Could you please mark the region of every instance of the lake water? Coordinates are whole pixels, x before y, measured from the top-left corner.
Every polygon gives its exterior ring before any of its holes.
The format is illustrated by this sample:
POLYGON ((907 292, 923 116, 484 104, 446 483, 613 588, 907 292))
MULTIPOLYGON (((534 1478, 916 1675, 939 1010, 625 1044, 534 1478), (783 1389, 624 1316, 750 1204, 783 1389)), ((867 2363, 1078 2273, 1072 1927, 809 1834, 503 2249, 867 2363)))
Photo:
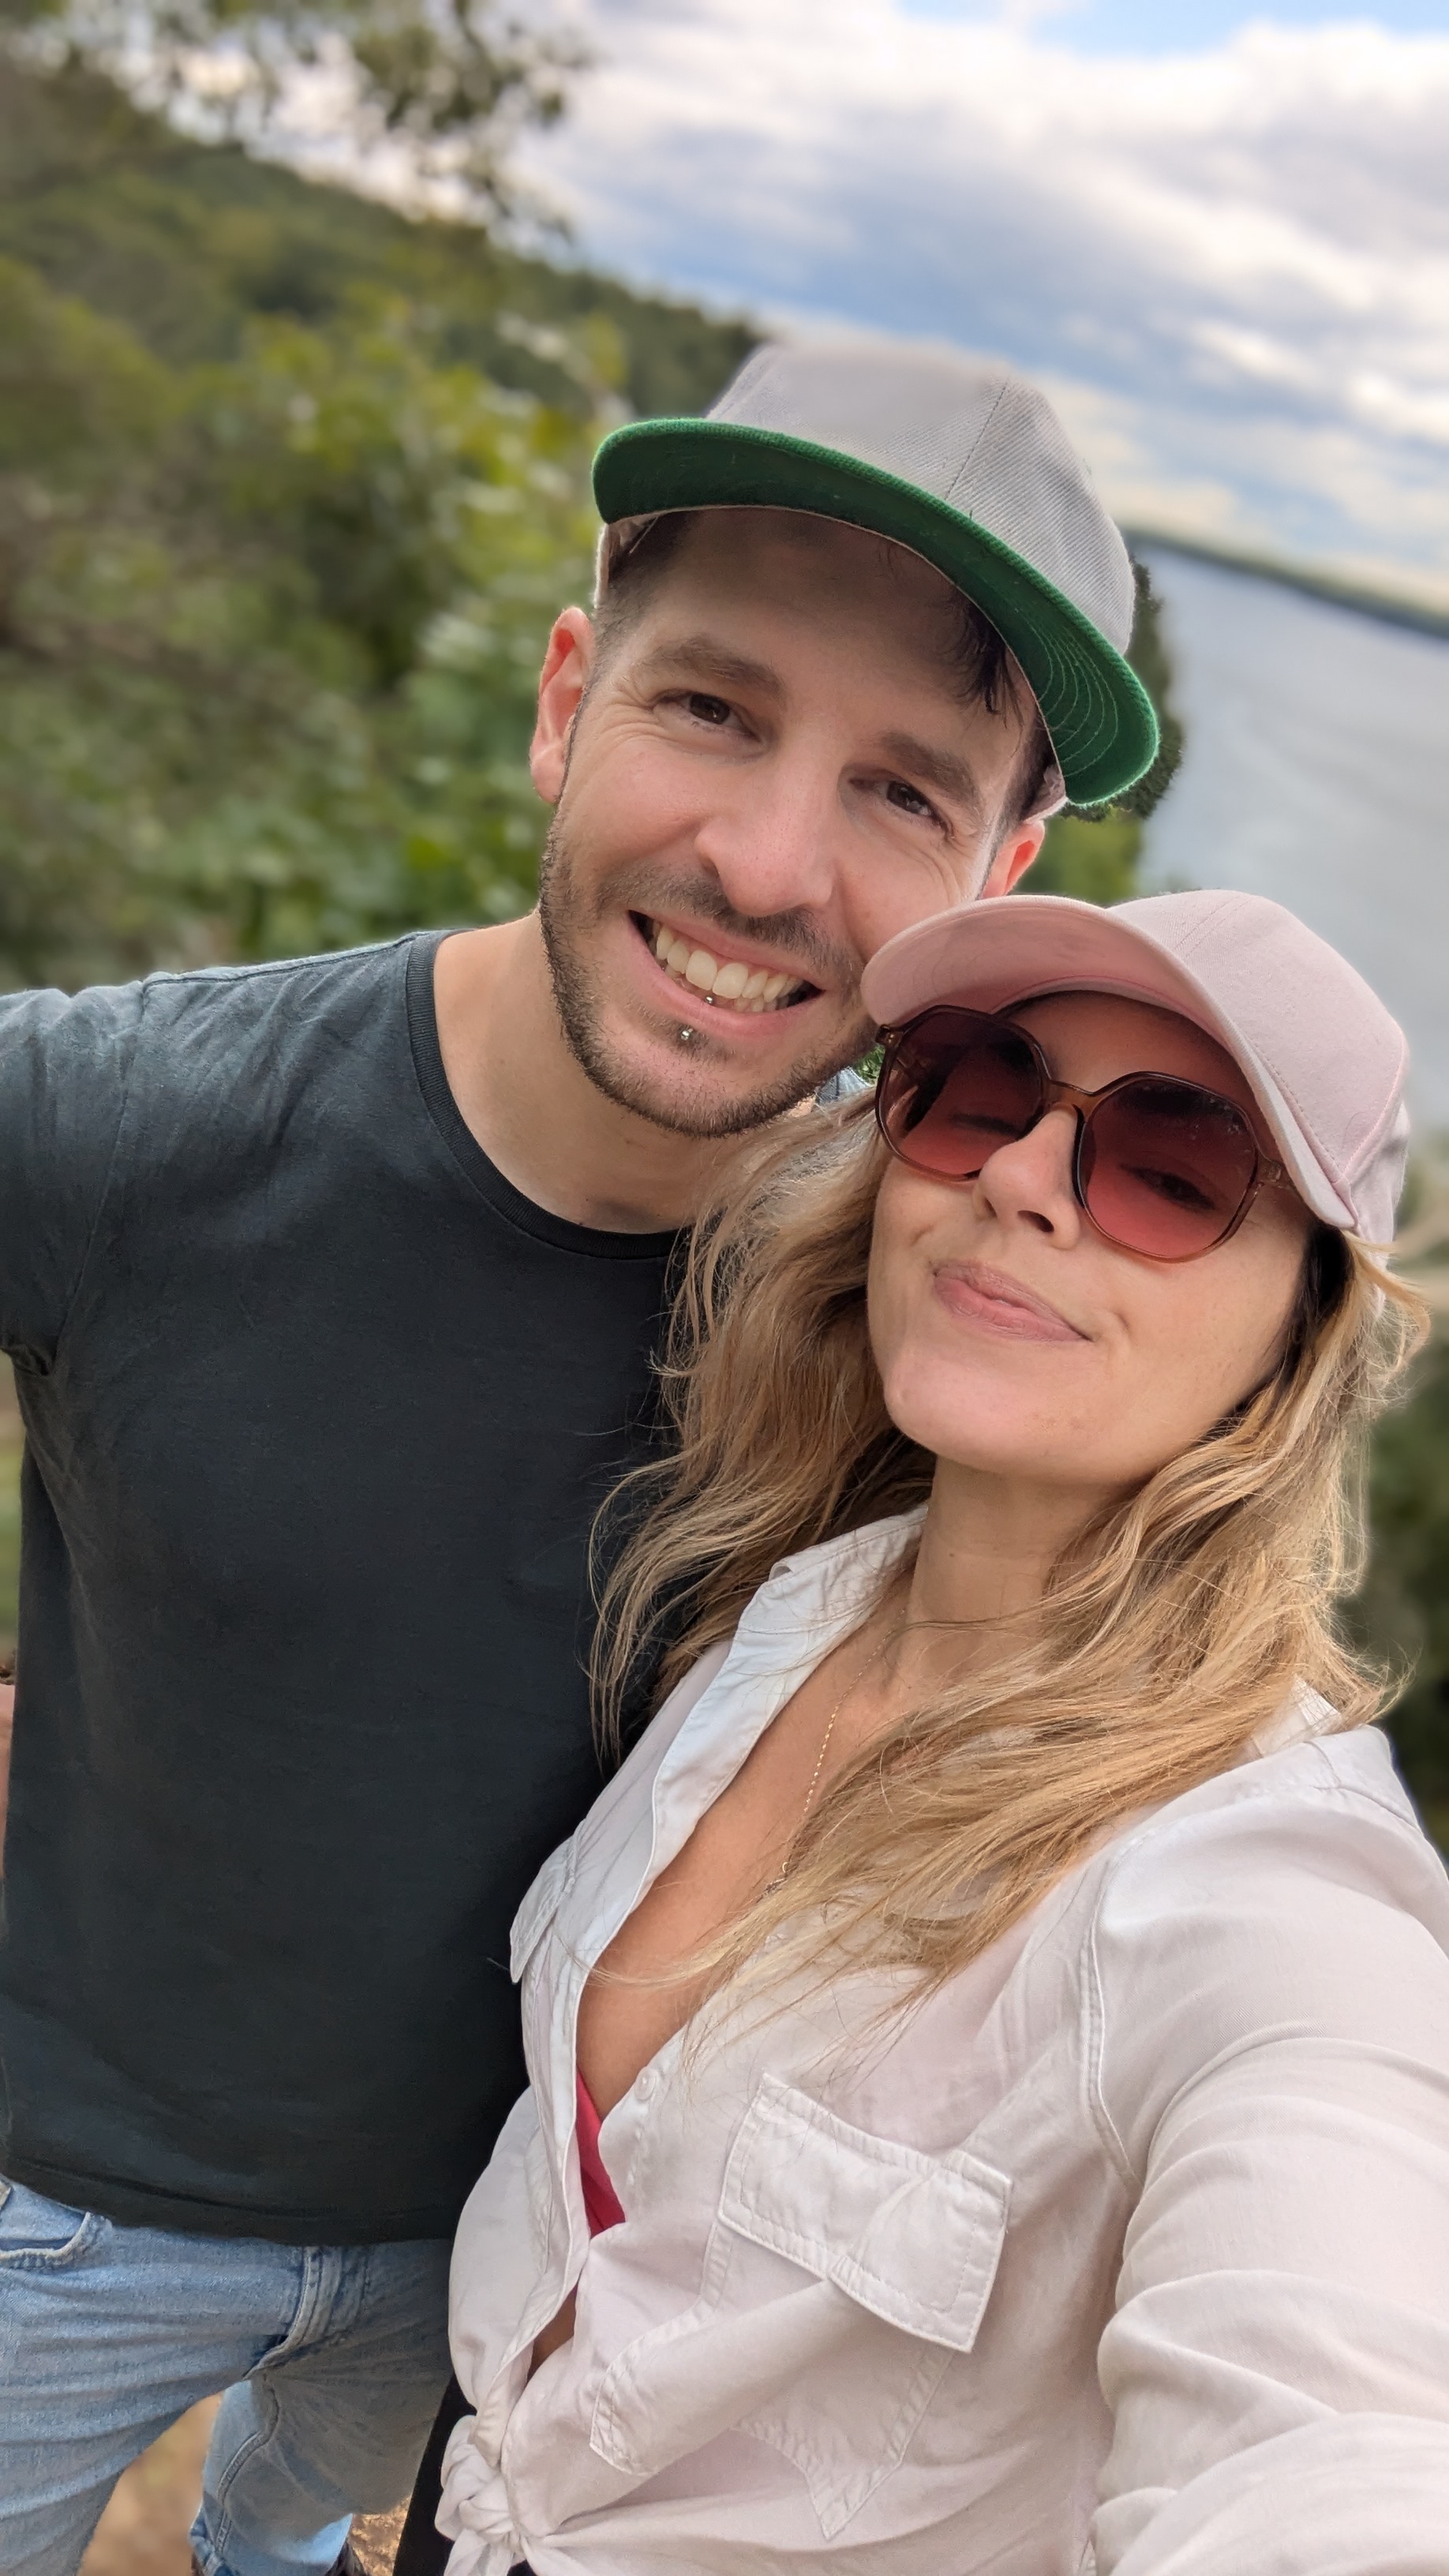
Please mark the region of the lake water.
POLYGON ((1187 747, 1181 771, 1147 831, 1147 877, 1259 891, 1290 906, 1357 965, 1406 1028, 1412 1052, 1411 1095, 1417 1116, 1449 1129, 1449 643, 1388 626, 1264 581, 1161 551, 1144 549, 1160 597, 1187 747))

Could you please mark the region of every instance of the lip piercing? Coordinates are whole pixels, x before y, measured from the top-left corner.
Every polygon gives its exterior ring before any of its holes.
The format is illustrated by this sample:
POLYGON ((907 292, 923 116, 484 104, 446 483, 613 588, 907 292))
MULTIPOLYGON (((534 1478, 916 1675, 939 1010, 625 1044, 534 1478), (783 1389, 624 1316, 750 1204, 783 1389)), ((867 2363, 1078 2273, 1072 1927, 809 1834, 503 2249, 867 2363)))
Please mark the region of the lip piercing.
POLYGON ((698 1033, 690 1024, 680 1024, 678 1031, 678 1041, 683 1047, 693 1044, 698 1033))

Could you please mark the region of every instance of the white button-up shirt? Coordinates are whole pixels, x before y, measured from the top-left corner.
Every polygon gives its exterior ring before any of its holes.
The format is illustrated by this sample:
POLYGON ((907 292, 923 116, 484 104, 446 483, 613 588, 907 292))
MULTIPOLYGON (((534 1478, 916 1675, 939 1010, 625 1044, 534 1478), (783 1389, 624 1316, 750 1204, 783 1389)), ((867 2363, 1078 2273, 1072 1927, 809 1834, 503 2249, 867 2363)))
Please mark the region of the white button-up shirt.
POLYGON ((916 1527, 892 1520, 788 1560, 667 1703, 579 1829, 541 1872, 514 1926, 530 2083, 460 2224, 451 2288, 454 2361, 471 2406, 447 2451, 442 2528, 455 2539, 450 2576, 498 2576, 525 2557, 539 2576, 1085 2576, 1446 2576, 1449 2554, 1449 1889, 1374 1729, 1343 1735, 1305 1693, 1249 1761, 1119 1830, 1007 1936, 924 2003, 882 2025, 901 1980, 855 1972, 671 2040, 602 2123, 601 2150, 626 2221, 589 2243, 575 2133, 575 2028, 588 1971, 801 1681, 861 1618, 916 1527), (576 2284, 575 2335, 528 2379, 532 2341, 576 2284))

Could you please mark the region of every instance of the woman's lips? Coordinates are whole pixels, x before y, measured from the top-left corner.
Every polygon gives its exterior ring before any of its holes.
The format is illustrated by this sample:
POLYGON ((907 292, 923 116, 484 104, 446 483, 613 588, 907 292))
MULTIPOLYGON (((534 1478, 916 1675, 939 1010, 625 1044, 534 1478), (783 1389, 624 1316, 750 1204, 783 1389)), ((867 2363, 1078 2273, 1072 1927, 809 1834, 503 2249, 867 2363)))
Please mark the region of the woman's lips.
POLYGON ((971 1323, 1008 1338, 1069 1343, 1088 1339, 1045 1301, 1034 1295, 1008 1274, 981 1262, 940 1264, 934 1272, 934 1291, 949 1312, 971 1323))

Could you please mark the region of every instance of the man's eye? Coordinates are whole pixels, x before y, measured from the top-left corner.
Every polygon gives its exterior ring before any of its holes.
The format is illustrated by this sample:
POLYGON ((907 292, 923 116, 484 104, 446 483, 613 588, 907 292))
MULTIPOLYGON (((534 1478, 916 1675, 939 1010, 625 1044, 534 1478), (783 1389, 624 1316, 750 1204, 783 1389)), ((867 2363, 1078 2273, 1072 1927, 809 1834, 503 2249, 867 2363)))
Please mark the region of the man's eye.
POLYGON ((887 789, 888 800, 898 809, 914 816, 935 819, 935 810, 925 796, 908 782, 897 780, 891 781, 887 789))
POLYGON ((727 702, 705 693, 690 692, 683 701, 686 710, 696 721, 718 728, 730 720, 732 710, 727 702))

